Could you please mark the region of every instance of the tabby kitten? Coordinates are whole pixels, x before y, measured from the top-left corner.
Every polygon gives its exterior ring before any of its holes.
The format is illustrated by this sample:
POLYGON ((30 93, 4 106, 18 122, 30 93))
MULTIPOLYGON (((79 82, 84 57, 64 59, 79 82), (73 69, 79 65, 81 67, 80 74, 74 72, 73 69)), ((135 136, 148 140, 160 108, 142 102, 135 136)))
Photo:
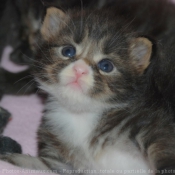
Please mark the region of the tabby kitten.
POLYGON ((42 122, 38 132, 39 148, 38 157, 31 157, 26 155, 14 154, 1 156, 1 159, 26 168, 47 170, 50 169, 62 174, 74 174, 78 173, 87 174, 91 173, 104 174, 157 174, 175 174, 175 140, 175 134, 172 109, 168 102, 164 100, 157 87, 152 73, 156 63, 163 55, 157 46, 159 52, 155 52, 155 44, 148 38, 140 35, 136 28, 121 15, 116 16, 112 10, 81 11, 73 10, 66 13, 56 8, 52 7, 48 9, 41 29, 41 33, 43 41, 37 53, 36 58, 38 66, 34 71, 36 79, 39 83, 41 88, 50 94, 46 107, 42 122), (171 173, 164 173, 167 171, 171 173))

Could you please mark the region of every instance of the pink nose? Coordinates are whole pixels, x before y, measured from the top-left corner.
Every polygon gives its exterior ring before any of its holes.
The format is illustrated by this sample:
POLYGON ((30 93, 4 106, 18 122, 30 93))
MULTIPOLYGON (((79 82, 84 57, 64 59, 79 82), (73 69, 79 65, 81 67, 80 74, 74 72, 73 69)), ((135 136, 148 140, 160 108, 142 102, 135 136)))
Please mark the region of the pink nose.
POLYGON ((82 77, 80 76, 84 75, 88 74, 88 71, 89 73, 87 65, 80 63, 76 63, 78 64, 75 64, 73 68, 75 72, 77 77, 82 77))

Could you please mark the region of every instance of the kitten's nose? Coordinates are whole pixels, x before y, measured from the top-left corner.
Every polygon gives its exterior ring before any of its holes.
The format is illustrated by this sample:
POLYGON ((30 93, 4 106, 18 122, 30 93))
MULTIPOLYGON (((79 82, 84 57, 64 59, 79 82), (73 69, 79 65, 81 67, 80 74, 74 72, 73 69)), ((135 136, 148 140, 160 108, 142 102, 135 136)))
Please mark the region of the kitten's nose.
POLYGON ((89 70, 88 72, 88 67, 85 63, 81 62, 77 63, 76 63, 73 68, 75 72, 77 77, 81 77, 80 76, 88 74, 89 70))

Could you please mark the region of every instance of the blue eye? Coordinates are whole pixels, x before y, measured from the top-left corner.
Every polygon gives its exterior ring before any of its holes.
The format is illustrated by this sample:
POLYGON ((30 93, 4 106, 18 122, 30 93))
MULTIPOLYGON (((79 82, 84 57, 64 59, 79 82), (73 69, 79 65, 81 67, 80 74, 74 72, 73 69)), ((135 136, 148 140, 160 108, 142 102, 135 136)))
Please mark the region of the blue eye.
POLYGON ((108 72, 107 73, 111 72, 114 68, 113 64, 110 60, 106 59, 101 60, 98 64, 98 68, 104 72, 108 72))
POLYGON ((72 46, 67 46, 63 48, 62 51, 62 55, 65 57, 70 57, 70 58, 75 56, 76 52, 76 49, 72 46))

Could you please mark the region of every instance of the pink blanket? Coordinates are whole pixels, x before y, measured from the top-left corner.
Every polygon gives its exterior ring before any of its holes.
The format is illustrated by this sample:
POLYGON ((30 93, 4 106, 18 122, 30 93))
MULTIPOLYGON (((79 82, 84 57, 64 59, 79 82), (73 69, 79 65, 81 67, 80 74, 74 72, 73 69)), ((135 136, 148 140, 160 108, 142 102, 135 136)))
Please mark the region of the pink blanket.
MULTIPOLYGON (((8 124, 4 131, 3 135, 11 137, 22 145, 23 153, 35 156, 37 155, 37 144, 36 135, 37 129, 40 123, 41 115, 42 117, 43 106, 42 102, 36 94, 34 94, 29 96, 27 95, 21 96, 17 96, 5 95, 1 101, 0 102, 0 106, 1 106, 8 110, 12 115, 12 119, 8 124)), ((49 174, 43 172, 41 173, 33 172, 25 170, 25 171, 22 169, 1 161, 0 162, 0 174, 7 174, 9 173, 18 175, 19 174, 28 174, 26 175, 35 174, 49 174)), ((0 66, 1 66, 12 72, 16 72, 24 70, 28 67, 25 66, 19 66, 15 65, 9 61, 9 55, 13 48, 7 47, 4 52, 2 60, 0 66)))

